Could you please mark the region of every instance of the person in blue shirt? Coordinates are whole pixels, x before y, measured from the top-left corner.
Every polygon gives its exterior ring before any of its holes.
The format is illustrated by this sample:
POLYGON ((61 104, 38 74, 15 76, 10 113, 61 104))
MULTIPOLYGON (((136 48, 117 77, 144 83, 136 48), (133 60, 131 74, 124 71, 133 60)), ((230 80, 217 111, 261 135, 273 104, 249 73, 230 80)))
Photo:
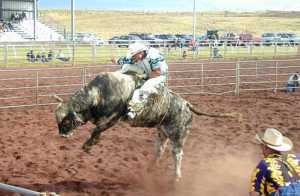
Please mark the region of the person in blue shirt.
POLYGON ((265 158, 259 162, 259 163, 252 173, 251 184, 250 196, 259 196, 263 194, 266 196, 274 196, 277 194, 285 196, 286 194, 280 194, 284 191, 291 191, 286 189, 287 185, 288 185, 294 189, 286 195, 292 196, 298 196, 300 191, 300 185, 297 179, 300 174, 300 156, 297 154, 290 154, 286 155, 286 161, 285 161, 281 152, 285 152, 291 150, 293 146, 292 142, 289 138, 285 137, 277 130, 273 128, 267 128, 262 139, 257 133, 255 137, 259 142, 261 146, 262 152, 265 158), (287 178, 288 183, 285 181, 283 169, 283 162, 288 165, 290 171, 286 172, 288 180, 287 178), (291 172, 292 169, 294 169, 295 173, 291 172), (297 190, 296 193, 294 190, 297 190))

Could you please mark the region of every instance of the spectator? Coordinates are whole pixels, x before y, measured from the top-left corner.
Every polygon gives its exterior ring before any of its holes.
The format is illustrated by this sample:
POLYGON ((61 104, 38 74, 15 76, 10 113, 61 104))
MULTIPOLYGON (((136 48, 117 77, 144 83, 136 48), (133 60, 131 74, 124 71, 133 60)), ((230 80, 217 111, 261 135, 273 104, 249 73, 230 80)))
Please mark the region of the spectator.
POLYGON ((34 54, 32 49, 31 51, 27 53, 26 58, 27 56, 27 60, 31 61, 29 62, 34 62, 38 60, 36 59, 34 54))
POLYGON ((189 41, 188 46, 188 51, 194 51, 195 49, 195 42, 193 41, 189 41))
POLYGON ((23 21, 21 12, 20 11, 18 15, 19 17, 19 21, 22 22, 23 21))
POLYGON ((5 20, 2 25, 4 32, 9 32, 9 28, 5 20))
POLYGON ((183 59, 185 60, 187 58, 187 54, 186 51, 183 51, 183 59))
POLYGON ((298 70, 295 74, 291 75, 286 86, 287 90, 287 92, 295 92, 299 85, 300 83, 299 72, 298 70))
POLYGON ((26 19, 27 20, 26 14, 23 10, 22 15, 22 20, 26 19))
POLYGON ((36 57, 36 61, 42 61, 42 55, 41 57, 40 53, 39 51, 36 57))
POLYGON ((18 21, 19 21, 18 13, 16 12, 15 16, 15 20, 18 21))
POLYGON ((15 17, 14 13, 11 13, 11 20, 14 21, 15 21, 15 17))
POLYGON ((172 46, 170 44, 168 47, 168 55, 172 55, 173 54, 172 50, 172 46))
POLYGON ((4 32, 3 29, 2 25, 0 23, 0 34, 2 34, 4 32))
POLYGON ((53 57, 53 53, 51 49, 48 54, 48 60, 50 60, 51 61, 53 57))
POLYGON ((181 49, 183 46, 183 44, 181 38, 179 37, 177 42, 177 46, 181 49))
POLYGON ((63 61, 69 61, 70 60, 70 56, 69 58, 64 57, 64 55, 62 51, 60 49, 59 52, 57 56, 57 59, 59 59, 63 61))
POLYGON ((261 145, 262 151, 265 158, 262 160, 260 162, 255 169, 252 174, 251 185, 251 189, 250 196, 259 196, 263 194, 267 196, 294 196, 299 195, 300 190, 300 186, 299 182, 300 178, 300 155, 296 154, 288 154, 282 155, 282 151, 288 151, 292 149, 293 145, 292 141, 288 138, 283 136, 278 130, 271 128, 267 128, 262 139, 257 133, 255 139, 259 141, 261 145))
POLYGON ((14 29, 10 21, 8 23, 8 28, 11 30, 9 31, 14 31, 14 29))
MULTIPOLYGON (((42 62, 49 62, 47 58, 46 57, 45 53, 43 51, 41 58, 42 62)), ((50 50, 50 52, 51 52, 51 51, 50 50)))
POLYGON ((174 45, 175 51, 178 43, 178 41, 176 37, 175 36, 174 39, 174 45))

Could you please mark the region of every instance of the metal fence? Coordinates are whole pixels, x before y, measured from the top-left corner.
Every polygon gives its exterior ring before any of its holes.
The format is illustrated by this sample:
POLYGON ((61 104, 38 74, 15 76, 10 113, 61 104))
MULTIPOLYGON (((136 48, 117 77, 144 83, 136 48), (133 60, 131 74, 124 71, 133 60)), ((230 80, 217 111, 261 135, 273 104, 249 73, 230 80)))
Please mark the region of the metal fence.
MULTIPOLYGON (((15 43, 0 43, 0 67, 10 67, 31 65, 47 66, 66 65, 89 65, 106 64, 112 58, 118 58, 126 55, 127 49, 129 43, 117 44, 109 44, 107 41, 102 44, 77 42, 37 42, 15 43), (27 57, 27 53, 31 51, 32 49, 35 55, 45 53, 46 57, 50 52, 54 58, 50 59, 44 62, 42 60, 31 62, 27 57), (59 51, 63 52, 65 56, 71 58, 67 61, 63 61, 56 57, 59 51)), ((156 47, 160 52, 164 54, 165 59, 169 61, 174 61, 183 60, 183 51, 187 51, 187 56, 185 60, 197 60, 210 59, 210 60, 218 58, 227 59, 245 58, 250 59, 260 58, 289 57, 298 57, 300 54, 300 50, 299 45, 287 43, 283 44, 279 44, 275 43, 266 45, 262 44, 245 44, 241 45, 237 44, 235 45, 224 43, 216 46, 212 43, 199 43, 191 49, 186 46, 174 48, 174 43, 166 42, 153 43, 145 42, 147 45, 156 47), (170 45, 171 51, 168 49, 170 45)))
MULTIPOLYGON (((281 90, 284 91, 290 75, 300 70, 300 59, 290 59, 288 60, 263 60, 241 61, 214 62, 174 63, 169 63, 169 73, 168 87, 175 92, 184 95, 215 95, 232 94, 237 95, 251 91, 271 91, 276 93, 281 90)), ((67 98, 87 83, 91 81, 95 76, 102 72, 118 70, 118 66, 112 65, 99 65, 97 66, 71 67, 57 68, 21 69, 6 69, 0 70, 0 108, 26 107, 31 106, 56 104, 53 95, 56 94, 63 98, 67 98)))

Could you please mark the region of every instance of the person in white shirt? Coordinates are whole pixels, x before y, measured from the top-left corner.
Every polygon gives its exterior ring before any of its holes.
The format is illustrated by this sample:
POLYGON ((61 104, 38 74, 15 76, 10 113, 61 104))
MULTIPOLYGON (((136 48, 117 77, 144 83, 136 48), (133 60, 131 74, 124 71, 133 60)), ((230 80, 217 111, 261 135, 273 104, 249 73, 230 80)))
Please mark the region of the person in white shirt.
POLYGON ((295 74, 291 75, 286 86, 287 90, 287 92, 295 92, 298 87, 300 83, 299 71, 298 70, 295 74))
POLYGON ((148 96, 153 93, 157 93, 157 88, 164 85, 167 79, 168 67, 165 60, 163 56, 159 51, 154 48, 149 48, 139 42, 135 42, 129 46, 129 49, 126 57, 122 58, 117 61, 116 59, 111 59, 113 63, 118 65, 122 65, 121 69, 117 72, 124 73, 130 71, 134 71, 138 73, 138 74, 142 74, 147 81, 144 84, 140 89, 135 90, 132 99, 129 103, 129 107, 130 111, 128 114, 132 119, 135 118, 136 114, 131 108, 136 108, 137 105, 141 106, 146 103, 148 96))
POLYGON ((62 51, 60 49, 59 52, 57 56, 57 59, 59 59, 63 61, 69 61, 70 60, 70 56, 69 58, 64 57, 64 55, 62 51))

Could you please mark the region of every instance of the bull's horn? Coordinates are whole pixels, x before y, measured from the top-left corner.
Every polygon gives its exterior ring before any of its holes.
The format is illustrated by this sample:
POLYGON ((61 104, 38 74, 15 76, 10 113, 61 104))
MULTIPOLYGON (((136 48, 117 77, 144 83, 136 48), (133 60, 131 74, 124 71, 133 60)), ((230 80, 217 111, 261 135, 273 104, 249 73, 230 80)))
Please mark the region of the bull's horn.
POLYGON ((63 101, 64 100, 60 98, 56 95, 54 95, 54 99, 55 98, 58 103, 59 101, 59 103, 63 101))
POLYGON ((86 124, 79 118, 76 114, 76 121, 81 124, 86 124))

